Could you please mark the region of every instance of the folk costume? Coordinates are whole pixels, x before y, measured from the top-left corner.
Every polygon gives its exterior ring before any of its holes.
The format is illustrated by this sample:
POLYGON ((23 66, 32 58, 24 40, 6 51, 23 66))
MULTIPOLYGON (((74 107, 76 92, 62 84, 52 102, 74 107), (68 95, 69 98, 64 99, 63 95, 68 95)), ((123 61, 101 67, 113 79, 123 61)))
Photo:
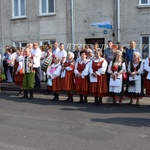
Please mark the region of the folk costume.
POLYGON ((89 63, 90 82, 90 91, 95 98, 95 105, 102 104, 102 97, 107 96, 108 91, 107 84, 107 80, 105 72, 106 72, 107 66, 107 61, 103 58, 102 57, 99 59, 96 58, 94 59, 90 62, 89 63), (94 72, 97 76, 98 77, 94 77, 93 74, 94 72))
POLYGON ((17 66, 16 70, 14 72, 15 76, 14 74, 14 83, 19 86, 20 86, 19 93, 15 94, 16 96, 23 95, 23 86, 22 88, 23 84, 23 76, 24 78, 23 69, 23 64, 24 56, 19 56, 19 55, 16 57, 15 66, 17 66))
POLYGON ((73 81, 74 77, 74 72, 75 62, 73 58, 72 60, 68 60, 64 63, 62 64, 62 68, 64 68, 64 70, 62 70, 61 75, 61 90, 67 91, 68 93, 68 98, 64 101, 71 102, 73 101, 73 97, 74 83, 73 81))
POLYGON ((16 59, 16 63, 15 61, 16 65, 14 66, 17 66, 15 71, 13 72, 15 73, 14 78, 14 83, 17 85, 22 86, 23 78, 24 74, 23 76, 23 64, 24 56, 17 56, 16 59))
MULTIPOLYGON (((127 91, 128 91, 127 95, 132 101, 132 99, 136 99, 138 101, 140 97, 141 99, 143 95, 143 79, 142 75, 144 70, 143 66, 143 62, 141 61, 140 61, 136 64, 135 65, 132 61, 130 62, 129 63, 128 68, 128 72, 131 73, 135 73, 134 76, 135 77, 130 77, 129 75, 129 80, 130 80, 132 84, 130 85, 129 83, 128 87, 127 91)), ((139 105, 138 103, 136 104, 139 105)))
POLYGON ((144 83, 144 87, 146 90, 146 94, 149 95, 150 95, 150 57, 147 57, 144 64, 144 68, 147 73, 146 78, 144 83))
POLYGON ((34 98, 33 97, 33 92, 35 77, 35 72, 33 68, 33 60, 31 56, 31 55, 29 56, 25 56, 23 62, 23 72, 24 74, 23 81, 24 97, 24 98, 28 98, 28 90, 30 94, 30 99, 34 98))
POLYGON ((50 82, 52 83, 48 84, 47 83, 48 89, 49 90, 54 92, 54 96, 53 100, 59 100, 59 92, 61 89, 61 81, 60 77, 61 71, 61 66, 60 62, 58 63, 53 63, 52 66, 51 64, 47 70, 47 74, 48 82, 46 83, 50 82))
POLYGON ((110 74, 109 87, 109 94, 111 98, 112 96, 113 100, 113 104, 117 103, 116 102, 116 100, 120 100, 119 101, 120 106, 122 104, 123 94, 123 81, 122 72, 126 71, 126 67, 124 62, 120 61, 112 60, 114 61, 111 61, 108 67, 108 73, 110 74), (116 78, 113 77, 113 74, 116 75, 116 78))
POLYGON ((89 86, 88 77, 89 69, 87 65, 89 61, 87 59, 83 61, 82 59, 77 62, 76 63, 74 72, 75 74, 75 80, 74 78, 75 83, 75 87, 76 91, 80 96, 80 101, 78 102, 83 103, 87 103, 87 96, 89 93, 89 86), (79 74, 82 76, 78 77, 78 75, 79 74))

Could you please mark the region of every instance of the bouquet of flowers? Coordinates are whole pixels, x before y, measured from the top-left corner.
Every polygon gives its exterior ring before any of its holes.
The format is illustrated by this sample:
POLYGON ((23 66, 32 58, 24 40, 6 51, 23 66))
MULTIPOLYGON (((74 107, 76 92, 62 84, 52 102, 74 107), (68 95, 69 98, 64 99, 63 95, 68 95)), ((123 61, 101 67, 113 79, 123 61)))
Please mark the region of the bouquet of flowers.
POLYGON ((111 70, 114 72, 114 71, 118 71, 118 67, 119 66, 116 65, 112 66, 111 70))

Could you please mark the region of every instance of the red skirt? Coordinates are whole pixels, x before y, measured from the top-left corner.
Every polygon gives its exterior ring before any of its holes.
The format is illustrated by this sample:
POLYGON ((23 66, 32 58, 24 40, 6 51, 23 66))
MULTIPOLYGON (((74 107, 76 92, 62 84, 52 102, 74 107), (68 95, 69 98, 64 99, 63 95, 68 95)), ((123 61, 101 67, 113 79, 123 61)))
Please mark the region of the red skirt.
POLYGON ((103 97, 108 96, 108 92, 107 81, 106 74, 104 74, 100 76, 98 80, 98 82, 91 82, 90 85, 90 91, 93 96, 103 97))
POLYGON ((77 84, 75 85, 76 89, 76 92, 80 95, 88 95, 89 93, 89 86, 88 77, 85 77, 83 81, 83 84, 77 84))
POLYGON ((144 87, 146 90, 146 94, 149 95, 150 95, 150 80, 146 79, 145 79, 144 83, 144 87))
POLYGON ((19 86, 22 86, 24 74, 23 75, 22 68, 18 73, 17 75, 14 75, 14 83, 19 86))
POLYGON ((58 77, 52 80, 52 86, 48 86, 48 90, 55 92, 57 92, 61 90, 61 82, 60 84, 61 80, 60 77, 58 77))
POLYGON ((71 91, 75 89, 74 82, 73 83, 74 74, 72 72, 66 71, 66 76, 63 78, 61 78, 61 89, 67 91, 71 91))

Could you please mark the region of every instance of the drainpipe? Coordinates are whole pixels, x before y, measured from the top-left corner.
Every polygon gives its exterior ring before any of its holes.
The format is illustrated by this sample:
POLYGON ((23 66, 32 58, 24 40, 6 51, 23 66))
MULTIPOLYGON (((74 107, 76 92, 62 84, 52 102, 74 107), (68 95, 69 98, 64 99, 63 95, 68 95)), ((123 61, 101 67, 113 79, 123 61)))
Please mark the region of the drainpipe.
POLYGON ((73 52, 74 44, 74 0, 71 0, 71 49, 73 52))
POLYGON ((4 45, 4 39, 3 35, 4 37, 3 32, 3 10, 2 12, 3 8, 2 9, 3 5, 2 7, 3 3, 2 5, 3 1, 0 2, 1 4, 0 3, 1 7, 1 11, 0 12, 1 14, 0 19, 1 17, 0 23, 1 21, 1 37, 2 45, 1 46, 3 51, 4 45))
POLYGON ((120 35, 120 0, 117 0, 117 41, 120 42, 121 42, 120 35))

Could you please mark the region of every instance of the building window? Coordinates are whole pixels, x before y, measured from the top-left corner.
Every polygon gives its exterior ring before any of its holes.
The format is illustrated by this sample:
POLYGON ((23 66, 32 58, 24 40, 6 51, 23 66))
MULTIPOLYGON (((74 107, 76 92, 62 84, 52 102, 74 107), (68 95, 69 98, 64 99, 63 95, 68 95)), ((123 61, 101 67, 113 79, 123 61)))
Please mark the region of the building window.
POLYGON ((12 15, 13 13, 13 18, 27 17, 26 16, 26 0, 12 0, 12 8, 13 12, 12 15))
POLYGON ((55 0, 40 0, 40 15, 53 14, 55 13, 55 0))
POLYGON ((139 0, 139 5, 150 5, 150 0, 139 0))
POLYGON ((40 41, 40 45, 42 46, 43 45, 47 45, 52 44, 52 45, 57 41, 54 39, 50 39, 52 40, 44 40, 40 41))
POLYGON ((21 48, 22 47, 26 47, 27 43, 28 42, 13 42, 13 46, 17 48, 17 47, 21 48))
POLYGON ((141 51, 142 55, 141 53, 142 59, 145 59, 149 56, 150 52, 150 35, 142 35, 141 38, 141 51))

